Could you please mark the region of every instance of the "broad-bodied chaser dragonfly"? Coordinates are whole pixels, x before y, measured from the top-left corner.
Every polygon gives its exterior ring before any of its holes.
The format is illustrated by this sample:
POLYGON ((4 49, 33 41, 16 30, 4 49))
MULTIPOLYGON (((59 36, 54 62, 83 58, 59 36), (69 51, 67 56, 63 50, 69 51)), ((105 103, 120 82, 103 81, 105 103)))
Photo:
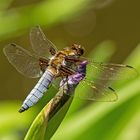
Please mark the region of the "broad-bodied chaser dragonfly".
POLYGON ((31 78, 36 78, 41 77, 39 81, 31 91, 24 101, 19 112, 23 112, 38 102, 39 100, 47 90, 49 86, 56 78, 60 77, 65 78, 76 73, 76 69, 78 65, 82 62, 86 60, 88 69, 94 71, 92 76, 90 72, 86 72, 85 78, 81 81, 84 85, 88 85, 89 94, 78 93, 84 98, 90 100, 95 100, 100 101, 101 96, 106 98, 101 98, 101 100, 106 101, 113 101, 117 100, 117 95, 113 89, 105 84, 105 82, 95 82, 95 79, 99 79, 101 81, 110 80, 114 80, 118 79, 125 78, 135 75, 136 72, 134 68, 130 66, 121 64, 106 64, 99 62, 95 62, 85 58, 81 56, 84 54, 84 48, 80 45, 74 44, 71 46, 59 51, 52 42, 48 40, 44 34, 39 26, 31 28, 30 37, 31 45, 33 50, 36 54, 32 54, 26 50, 19 46, 15 44, 10 44, 4 47, 4 53, 11 64, 22 74, 31 78))

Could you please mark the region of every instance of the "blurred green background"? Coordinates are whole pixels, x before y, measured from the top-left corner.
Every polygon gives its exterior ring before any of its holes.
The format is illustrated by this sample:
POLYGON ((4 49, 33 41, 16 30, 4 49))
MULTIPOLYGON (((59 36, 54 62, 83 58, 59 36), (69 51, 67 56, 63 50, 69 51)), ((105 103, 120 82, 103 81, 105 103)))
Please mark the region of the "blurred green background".
MULTIPOLYGON (((75 0, 30 0, 26 1, 18 0, 1 0, 0 3, 0 85, 1 89, 0 94, 0 139, 5 140, 14 140, 23 139, 32 121, 43 105, 46 104, 46 97, 42 98, 42 103, 40 103, 25 113, 21 114, 17 112, 22 102, 34 85, 37 80, 33 79, 29 79, 19 74, 8 62, 2 50, 5 45, 13 42, 23 47, 28 50, 31 50, 30 46, 29 37, 30 28, 36 25, 40 25, 48 38, 60 49, 61 49, 74 43, 80 44, 84 46, 86 50, 85 56, 89 56, 89 55, 97 61, 110 61, 116 63, 122 63, 128 58, 126 62, 136 67, 139 72, 140 60, 140 50, 138 45, 140 42, 140 7, 140 0, 75 0), (91 51, 95 52, 91 56, 91 51)), ((61 132, 56 133, 53 139, 62 139, 63 130, 66 135, 63 139, 68 139, 72 140, 77 139, 115 140, 113 139, 122 140, 139 140, 140 136, 138 132, 140 129, 140 111, 137 109, 140 101, 139 88, 139 77, 138 78, 129 82, 133 84, 132 88, 132 92, 128 94, 130 99, 126 99, 122 97, 125 101, 118 101, 115 105, 112 103, 95 103, 94 107, 93 118, 89 122, 94 124, 89 127, 83 125, 84 129, 72 132, 71 130, 69 135, 64 131, 71 124, 70 128, 75 127, 76 123, 70 124, 74 121, 78 120, 82 123, 82 118, 87 118, 89 108, 82 108, 84 101, 74 100, 72 105, 62 127, 61 132), (109 112, 107 107, 113 105, 117 107, 112 107, 113 109, 109 112), (133 93, 133 89, 137 90, 134 98, 133 93), (124 113, 127 115, 120 116, 124 113), (105 110, 101 110, 102 106, 105 110), (101 113, 98 113, 98 108, 101 113), (68 137, 72 135, 74 137, 68 137)), ((126 88, 125 80, 121 85, 116 84, 118 88, 126 88)), ((120 97, 124 94, 122 90, 120 97)), ((127 96, 126 92, 125 96, 127 96)))

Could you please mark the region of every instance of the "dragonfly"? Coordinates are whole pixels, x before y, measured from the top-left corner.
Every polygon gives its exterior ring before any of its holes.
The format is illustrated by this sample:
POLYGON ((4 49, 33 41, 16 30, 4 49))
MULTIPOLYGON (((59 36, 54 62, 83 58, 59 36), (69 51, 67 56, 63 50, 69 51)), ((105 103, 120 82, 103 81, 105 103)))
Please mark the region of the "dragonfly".
POLYGON ((104 63, 100 62, 96 62, 87 58, 83 57, 85 50, 81 45, 74 44, 59 51, 56 46, 47 38, 40 27, 41 26, 36 26, 31 29, 30 34, 30 40, 32 48, 34 53, 28 51, 18 45, 14 44, 14 43, 6 45, 3 50, 5 55, 10 63, 15 67, 17 71, 25 76, 32 78, 40 78, 36 85, 34 87, 23 102, 23 103, 19 111, 21 113, 28 109, 37 103, 47 91, 50 86, 55 80, 59 78, 67 80, 67 77, 74 75, 77 73, 77 69, 81 63, 86 61, 86 68, 78 69, 78 72, 84 75, 84 77, 80 82, 83 86, 87 86, 87 90, 89 90, 88 94, 78 93, 78 96, 88 100, 99 101, 106 101, 110 102, 115 101, 119 98, 118 97, 114 89, 107 85, 105 81, 108 80, 116 80, 128 78, 132 77, 136 74, 136 70, 132 66, 121 64, 104 63))

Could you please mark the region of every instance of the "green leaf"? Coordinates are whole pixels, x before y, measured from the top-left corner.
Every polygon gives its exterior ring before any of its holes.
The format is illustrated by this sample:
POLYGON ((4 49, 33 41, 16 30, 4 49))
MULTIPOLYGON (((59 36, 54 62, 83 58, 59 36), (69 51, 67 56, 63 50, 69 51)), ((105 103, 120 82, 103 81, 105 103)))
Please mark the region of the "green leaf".
MULTIPOLYGON (((32 124, 25 138, 25 140, 36 140, 41 139, 39 140, 50 139, 52 137, 56 130, 59 126, 65 116, 66 113, 69 108, 70 105, 72 101, 73 97, 68 96, 68 95, 62 91, 64 90, 63 88, 65 87, 61 87, 59 91, 55 97, 43 108, 32 124)), ((68 94, 73 94, 75 87, 71 90, 66 90, 66 92, 70 92, 68 94)))
POLYGON ((133 118, 128 121, 130 122, 126 124, 124 130, 118 134, 118 139, 116 140, 126 140, 124 139, 128 140, 127 139, 139 140, 140 138, 139 134, 140 126, 140 120, 139 122, 140 115, 140 111, 137 111, 135 115, 133 116, 135 117, 131 117, 133 118))
MULTIPOLYGON (((32 140, 30 139, 35 140, 39 139, 42 140, 44 139, 44 137, 47 123, 47 117, 46 119, 45 114, 44 110, 46 109, 43 109, 36 118, 31 126, 31 127, 28 132, 25 138, 25 140, 32 140)), ((46 108, 49 106, 47 105, 45 108, 46 108)))
POLYGON ((63 120, 63 119, 65 116, 71 104, 73 98, 71 97, 67 103, 58 111, 60 112, 57 112, 53 118, 49 121, 45 134, 45 139, 50 139, 53 135, 63 120))

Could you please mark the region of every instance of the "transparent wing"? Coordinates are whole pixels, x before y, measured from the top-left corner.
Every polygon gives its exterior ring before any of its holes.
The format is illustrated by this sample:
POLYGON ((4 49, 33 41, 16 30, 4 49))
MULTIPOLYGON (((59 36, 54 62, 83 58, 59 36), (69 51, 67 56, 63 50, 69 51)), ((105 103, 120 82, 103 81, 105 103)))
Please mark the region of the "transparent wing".
POLYGON ((57 50, 55 46, 52 42, 48 40, 43 32, 39 26, 36 26, 32 28, 30 32, 30 39, 32 47, 33 50, 40 56, 47 57, 51 54, 53 55, 55 54, 57 50))
POLYGON ((97 101, 112 102, 117 100, 118 98, 117 94, 116 94, 115 90, 110 87, 108 87, 102 84, 91 82, 84 80, 82 82, 83 87, 84 85, 85 87, 87 92, 80 92, 78 95, 79 97, 83 99, 97 101))
POLYGON ((38 58, 34 57, 26 50, 22 48, 15 44, 10 44, 6 46, 5 46, 4 50, 3 48, 4 53, 8 60, 17 70, 17 71, 26 76, 32 78, 37 78, 41 76, 41 71, 40 69, 39 62, 38 58))
POLYGON ((92 79, 108 80, 116 80, 127 79, 135 77, 137 75, 137 71, 131 66, 122 64, 116 64, 108 63, 96 62, 88 60, 87 71, 86 78, 90 79, 94 80, 92 79), (92 76, 91 74, 92 72, 92 76))

